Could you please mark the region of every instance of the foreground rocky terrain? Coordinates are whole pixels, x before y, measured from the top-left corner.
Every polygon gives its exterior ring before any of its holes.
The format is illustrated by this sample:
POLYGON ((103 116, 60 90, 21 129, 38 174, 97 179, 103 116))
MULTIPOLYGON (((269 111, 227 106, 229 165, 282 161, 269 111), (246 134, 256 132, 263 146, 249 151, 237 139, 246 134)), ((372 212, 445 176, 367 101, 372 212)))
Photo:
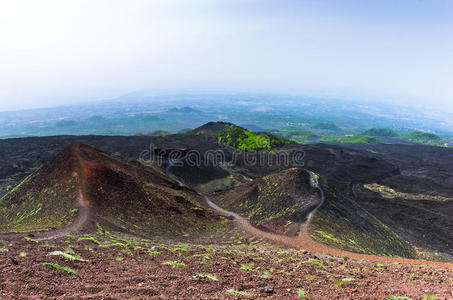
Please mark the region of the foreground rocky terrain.
POLYGON ((407 297, 413 299, 453 299, 453 269, 427 265, 411 265, 395 263, 382 263, 350 259, 303 251, 277 248, 257 239, 245 237, 241 232, 231 231, 224 236, 200 243, 137 239, 133 237, 99 232, 88 235, 69 235, 56 240, 36 242, 33 238, 16 238, 2 241, 0 257, 0 296, 4 299, 45 298, 77 299, 81 298, 100 299, 149 298, 172 299, 243 299, 248 298, 297 299, 408 299, 399 297, 407 297), (269 295, 262 291, 270 284, 274 292, 269 295), (55 267, 70 268, 65 270, 55 269, 55 267))

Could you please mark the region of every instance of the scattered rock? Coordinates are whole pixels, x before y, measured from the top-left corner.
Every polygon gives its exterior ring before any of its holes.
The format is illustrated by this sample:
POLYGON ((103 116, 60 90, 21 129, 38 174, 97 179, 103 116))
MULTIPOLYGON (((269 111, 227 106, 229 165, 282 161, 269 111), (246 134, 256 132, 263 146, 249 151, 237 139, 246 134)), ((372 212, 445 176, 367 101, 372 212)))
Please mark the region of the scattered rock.
POLYGON ((261 293, 266 293, 268 295, 274 294, 274 289, 271 285, 267 285, 266 288, 260 290, 261 293))
POLYGON ((17 259, 16 259, 12 256, 9 257, 11 261, 14 265, 18 265, 19 263, 17 259))

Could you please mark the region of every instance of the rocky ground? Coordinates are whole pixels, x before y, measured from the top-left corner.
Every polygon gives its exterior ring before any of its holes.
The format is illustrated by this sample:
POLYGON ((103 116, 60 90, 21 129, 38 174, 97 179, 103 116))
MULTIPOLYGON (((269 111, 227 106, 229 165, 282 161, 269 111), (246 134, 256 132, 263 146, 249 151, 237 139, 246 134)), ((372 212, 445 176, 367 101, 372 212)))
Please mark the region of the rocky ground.
POLYGON ((303 251, 276 248, 260 241, 238 235, 227 244, 199 244, 163 241, 139 240, 108 233, 89 235, 68 236, 52 241, 36 241, 30 237, 11 236, 2 240, 0 250, 0 297, 4 299, 44 298, 77 299, 83 298, 98 299, 150 298, 165 299, 243 299, 247 298, 296 299, 405 299, 395 297, 407 297, 411 299, 453 299, 453 268, 443 268, 425 265, 413 265, 381 263, 348 259, 303 251), (274 293, 264 292, 269 284, 274 293), (64 267, 70 269, 62 270, 53 268, 64 267))

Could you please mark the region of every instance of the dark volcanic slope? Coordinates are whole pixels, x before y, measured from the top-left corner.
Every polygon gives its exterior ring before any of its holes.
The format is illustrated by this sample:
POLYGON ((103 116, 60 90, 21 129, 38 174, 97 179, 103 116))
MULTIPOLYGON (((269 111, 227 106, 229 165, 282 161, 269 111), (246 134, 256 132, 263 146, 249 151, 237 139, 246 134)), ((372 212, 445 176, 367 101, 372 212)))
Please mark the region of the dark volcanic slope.
POLYGON ((382 222, 364 209, 353 200, 322 184, 325 195, 325 202, 313 216, 310 222, 308 230, 311 236, 317 241, 338 248, 354 252, 372 254, 383 256, 396 256, 410 258, 417 258, 417 254, 414 248, 411 244, 389 228, 382 222))
MULTIPOLYGON (((150 136, 59 136, 0 139, 0 196, 6 194, 8 185, 14 187, 25 178, 61 152, 69 145, 73 143, 80 143, 89 145, 124 161, 136 160, 141 157, 147 160, 151 159, 150 152, 151 147, 177 149, 189 147, 202 153, 219 147, 215 139, 209 136, 190 134, 184 134, 180 135, 173 135, 162 137, 150 136)), ((205 182, 209 179, 201 177, 198 181, 205 182)), ((218 176, 228 176, 224 172, 218 176)))
POLYGON ((361 206, 380 220, 395 232, 421 249, 428 250, 432 253, 427 255, 438 259, 450 259, 453 255, 452 245, 453 235, 453 170, 453 149, 427 146, 387 145, 374 144, 376 145, 347 145, 346 151, 368 152, 378 160, 386 161, 398 167, 399 173, 392 176, 384 177, 366 181, 368 188, 363 183, 351 183, 352 190, 349 196, 361 206), (391 190, 391 195, 380 192, 379 189, 391 190), (448 254, 450 258, 445 257, 437 252, 448 254))
POLYGON ((298 229, 297 224, 304 222, 308 213, 320 202, 318 192, 310 186, 310 179, 308 173, 299 168, 292 168, 254 180, 248 183, 226 191, 212 194, 211 198, 222 207, 246 217, 261 228, 282 233, 296 234, 298 229))
POLYGON ((89 146, 73 143, 54 159, 31 176, 13 191, 2 198, 0 208, 3 212, 0 223, 3 232, 44 230, 66 226, 70 223, 79 210, 88 206, 95 217, 128 231, 144 234, 148 233, 159 234, 182 234, 203 231, 216 223, 218 218, 209 211, 203 208, 199 202, 201 196, 190 189, 183 187, 160 171, 152 167, 144 166, 138 162, 125 163, 89 146))
POLYGON ((77 213, 78 206, 78 200, 80 196, 77 175, 77 171, 79 167, 78 161, 71 148, 58 155, 51 161, 34 173, 30 175, 22 182, 6 195, 0 199, 0 232, 21 231, 35 231, 68 226, 74 219, 77 213))

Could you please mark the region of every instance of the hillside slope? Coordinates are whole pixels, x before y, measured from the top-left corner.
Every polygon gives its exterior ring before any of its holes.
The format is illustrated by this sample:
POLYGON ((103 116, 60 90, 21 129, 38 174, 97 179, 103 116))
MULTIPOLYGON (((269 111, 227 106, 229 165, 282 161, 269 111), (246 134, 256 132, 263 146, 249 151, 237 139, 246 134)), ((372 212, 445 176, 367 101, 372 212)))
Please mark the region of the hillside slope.
POLYGON ((0 208, 2 215, 0 219, 0 232, 49 230, 69 225, 82 207, 89 207, 95 217, 128 231, 143 234, 180 234, 205 230, 217 222, 218 217, 203 207, 200 202, 201 198, 195 191, 183 187, 160 171, 152 167, 144 166, 137 161, 128 163, 119 160, 91 147, 81 144, 72 144, 56 157, 1 199, 0 208))
MULTIPOLYGON (((411 258, 416 258, 417 254, 413 246, 381 222, 350 199, 321 182, 322 200, 317 189, 311 187, 309 172, 299 168, 292 168, 257 179, 248 183, 226 191, 212 194, 211 198, 219 205, 224 208, 235 212, 248 219, 255 225, 264 230, 295 236, 302 230, 301 224, 308 222, 306 227, 309 235, 316 241, 329 246, 352 252, 385 256, 397 256, 411 258), (307 218, 311 213, 311 218, 307 218)), ((320 176, 312 173, 314 177, 320 176)))
POLYGON ((325 196, 325 202, 312 217, 307 231, 314 240, 333 247, 353 252, 370 254, 382 256, 395 256, 409 258, 416 258, 417 254, 413 246, 407 241, 401 237, 390 228, 361 207, 354 201, 344 196, 323 185, 325 196))
POLYGON ((281 233, 297 234, 298 227, 291 226, 305 221, 307 215, 319 202, 319 196, 316 191, 310 187, 309 176, 303 169, 297 168, 292 168, 253 180, 248 183, 223 192, 215 193, 211 196, 213 200, 224 208, 228 209, 248 218, 254 224, 264 229, 281 233))

